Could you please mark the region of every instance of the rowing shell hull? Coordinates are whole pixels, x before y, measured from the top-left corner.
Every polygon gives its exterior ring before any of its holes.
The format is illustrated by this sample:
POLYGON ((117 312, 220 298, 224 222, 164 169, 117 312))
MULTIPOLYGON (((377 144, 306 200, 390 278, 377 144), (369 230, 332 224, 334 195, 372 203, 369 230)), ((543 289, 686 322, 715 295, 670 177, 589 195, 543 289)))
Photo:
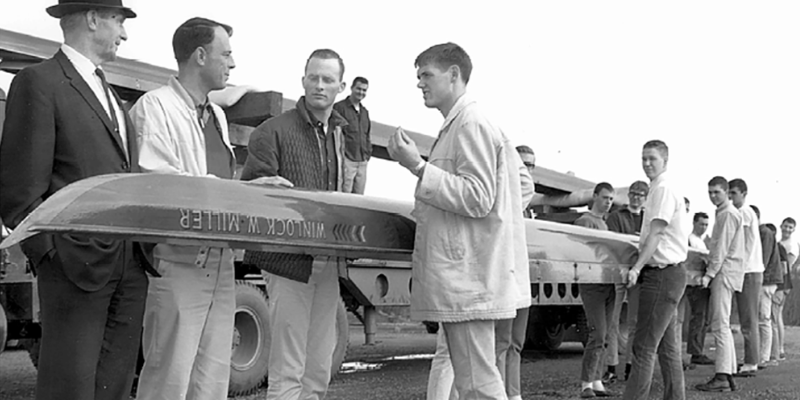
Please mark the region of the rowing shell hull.
MULTIPOLYGON (((414 243, 415 224, 411 216, 412 203, 352 194, 281 188, 220 179, 154 174, 120 174, 94 177, 71 184, 53 195, 25 219, 0 246, 5 249, 33 235, 44 233, 71 233, 130 239, 144 242, 201 245, 306 254, 403 261, 410 261, 414 243)), ((625 283, 627 269, 637 258, 638 237, 539 220, 526 220, 526 231, 532 283, 625 283)), ((694 282, 704 269, 703 253, 691 252, 685 266, 694 282)))
POLYGON ((409 260, 413 247, 415 225, 410 216, 411 204, 340 193, 281 188, 213 178, 150 174, 119 174, 94 177, 71 184, 50 197, 25 219, 1 245, 5 248, 38 233, 76 233, 129 239, 146 242, 201 245, 319 255, 333 255, 355 258, 365 257, 409 260))

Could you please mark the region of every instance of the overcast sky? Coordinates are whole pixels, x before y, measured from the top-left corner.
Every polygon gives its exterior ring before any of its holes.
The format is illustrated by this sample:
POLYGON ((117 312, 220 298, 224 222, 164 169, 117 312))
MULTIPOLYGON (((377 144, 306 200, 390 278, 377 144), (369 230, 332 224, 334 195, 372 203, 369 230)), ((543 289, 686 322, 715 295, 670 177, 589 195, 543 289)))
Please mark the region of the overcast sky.
MULTIPOLYGON (((140 15, 126 23, 129 40, 121 45, 119 55, 175 69, 170 42, 176 26, 192 16, 204 16, 234 26, 232 42, 237 68, 232 72, 231 83, 256 85, 294 99, 302 95, 301 79, 306 58, 314 48, 330 47, 341 54, 346 64, 346 82, 361 74, 371 81, 365 104, 375 120, 436 136, 443 118, 437 111, 425 108, 415 80, 415 56, 431 45, 451 40, 465 47, 475 66, 468 89, 515 143, 534 147, 540 165, 597 182, 606 180, 618 187, 645 178, 640 165, 641 145, 649 139, 663 139, 671 148, 669 169, 692 202, 692 211, 714 212, 706 193, 706 183, 713 175, 745 179, 750 187, 749 201, 761 207, 764 221, 778 224, 786 216, 800 217, 796 203, 800 196, 797 179, 800 96, 800 2, 676 1, 665 2, 551 1, 545 2, 511 1, 473 2, 429 1, 375 1, 123 0, 140 15)), ((0 28, 61 41, 57 21, 43 11, 57 0, 1 1, 0 28)), ((370 164, 367 194, 411 200, 414 181, 409 173, 395 164, 378 160, 370 164)), ((0 73, 0 87, 7 89, 9 77, 0 73)))

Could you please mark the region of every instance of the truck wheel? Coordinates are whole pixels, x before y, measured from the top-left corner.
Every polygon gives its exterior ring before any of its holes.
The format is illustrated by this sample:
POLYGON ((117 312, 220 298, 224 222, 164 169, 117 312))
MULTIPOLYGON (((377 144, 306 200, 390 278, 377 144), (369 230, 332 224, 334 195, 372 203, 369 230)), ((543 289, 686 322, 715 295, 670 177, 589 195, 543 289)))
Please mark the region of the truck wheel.
POLYGON ((558 349, 564 340, 566 330, 563 324, 558 321, 548 321, 540 319, 529 319, 527 330, 527 341, 529 345, 538 350, 553 351, 558 349))
MULTIPOLYGON (((236 306, 231 361, 231 372, 229 386, 229 396, 233 397, 251 394, 267 379, 269 352, 271 341, 267 301, 267 294, 254 285, 246 281, 236 280, 236 306)), ((338 372, 345 358, 349 342, 349 325, 344 303, 340 302, 337 309, 336 326, 336 346, 333 352, 331 374, 332 379, 338 372)))
POLYGON ((0 354, 4 351, 6 343, 8 336, 8 324, 5 311, 1 303, 0 305, 0 354))
POLYGON ((347 316, 347 312, 343 301, 340 301, 337 308, 336 327, 336 336, 337 334, 336 345, 332 359, 331 378, 334 378, 338 373, 346 356, 349 345, 349 324, 347 316))
POLYGON ((229 389, 229 396, 234 397, 253 393, 266 379, 267 375, 270 343, 271 339, 269 332, 267 297, 264 291, 244 280, 237 280, 235 290, 236 305, 234 322, 229 389))

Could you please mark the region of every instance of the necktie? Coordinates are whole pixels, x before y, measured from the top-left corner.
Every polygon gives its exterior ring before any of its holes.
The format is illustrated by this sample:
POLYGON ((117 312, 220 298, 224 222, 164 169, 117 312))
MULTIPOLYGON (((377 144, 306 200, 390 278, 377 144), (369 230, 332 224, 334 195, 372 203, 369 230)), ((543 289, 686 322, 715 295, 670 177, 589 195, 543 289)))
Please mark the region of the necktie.
POLYGON ((198 121, 201 127, 201 128, 205 129, 205 127, 211 114, 210 105, 208 103, 201 105, 197 106, 198 117, 198 121))
POLYGON ((109 109, 109 113, 116 133, 119 134, 119 124, 114 107, 112 101, 110 92, 110 88, 108 84, 103 71, 99 68, 95 69, 95 74, 100 78, 107 101, 109 109))

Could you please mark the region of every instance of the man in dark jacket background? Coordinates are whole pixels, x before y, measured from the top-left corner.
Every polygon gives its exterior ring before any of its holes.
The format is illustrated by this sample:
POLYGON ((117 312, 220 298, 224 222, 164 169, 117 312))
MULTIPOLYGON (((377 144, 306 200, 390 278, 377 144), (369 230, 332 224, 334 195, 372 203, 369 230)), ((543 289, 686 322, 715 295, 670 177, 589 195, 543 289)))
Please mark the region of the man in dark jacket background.
POLYGON ((345 143, 345 157, 343 161, 344 169, 344 179, 342 191, 348 193, 364 194, 367 176, 367 164, 372 154, 371 135, 371 123, 368 110, 363 104, 368 89, 369 83, 366 78, 359 76, 353 80, 350 96, 334 104, 334 109, 349 123, 343 127, 345 143))

